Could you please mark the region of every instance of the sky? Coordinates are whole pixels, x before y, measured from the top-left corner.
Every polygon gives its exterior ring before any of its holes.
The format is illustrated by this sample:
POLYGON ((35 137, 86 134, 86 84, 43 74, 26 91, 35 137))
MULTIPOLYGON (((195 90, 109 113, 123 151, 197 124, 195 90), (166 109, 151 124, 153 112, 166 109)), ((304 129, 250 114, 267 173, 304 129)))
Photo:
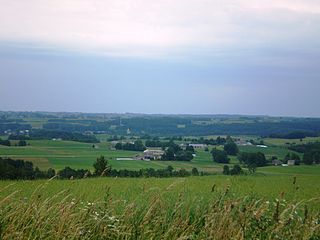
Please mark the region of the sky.
POLYGON ((73 112, 136 113, 197 114, 231 114, 320 117, 319 97, 320 81, 320 0, 312 0, 133 0, 0 0, 0 111, 69 111, 73 112))

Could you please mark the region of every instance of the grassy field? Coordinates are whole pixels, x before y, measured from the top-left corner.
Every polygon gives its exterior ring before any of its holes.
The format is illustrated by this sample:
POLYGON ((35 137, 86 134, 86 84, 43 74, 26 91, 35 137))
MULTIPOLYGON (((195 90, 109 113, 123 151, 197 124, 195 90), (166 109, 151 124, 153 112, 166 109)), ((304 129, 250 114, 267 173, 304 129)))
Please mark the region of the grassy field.
POLYGON ((92 166, 97 157, 104 155, 110 162, 113 168, 120 169, 133 169, 137 170, 143 168, 156 168, 154 169, 164 168, 171 164, 175 168, 193 169, 191 168, 196 167, 203 171, 208 171, 212 172, 221 171, 221 165, 213 163, 210 153, 202 150, 198 151, 196 156, 192 162, 162 161, 150 161, 150 162, 138 160, 123 160, 119 161, 115 158, 122 157, 133 157, 142 152, 122 151, 112 150, 108 142, 102 142, 98 144, 95 144, 96 148, 93 148, 91 144, 67 141, 51 141, 53 140, 37 141, 33 140, 28 142, 31 146, 21 147, 10 147, 0 146, 0 156, 5 157, 10 157, 16 159, 23 159, 31 161, 42 169, 46 169, 50 167, 57 169, 61 169, 67 166, 74 168, 85 168, 92 169, 92 166))
POLYGON ((0 195, 1 239, 318 239, 320 235, 319 217, 320 195, 320 186, 314 183, 320 182, 320 167, 311 167, 299 166, 291 168, 261 168, 256 175, 242 176, 235 177, 222 175, 199 177, 157 179, 153 178, 101 178, 72 180, 0 181, 0 195))
MULTIPOLYGON (((288 152, 292 152, 292 151, 283 146, 268 146, 267 148, 263 148, 255 146, 240 146, 239 149, 240 151, 247 152, 260 152, 264 153, 267 159, 269 159, 273 156, 279 157, 278 158, 278 159, 282 159, 286 156, 288 152)), ((298 153, 297 154, 301 157, 302 155, 298 153)))
MULTIPOLYGON (((44 140, 40 141, 34 140, 27 141, 31 145, 24 147, 17 147, 13 146, 9 147, 4 146, 0 146, 0 157, 10 157, 14 159, 24 159, 32 162, 41 169, 47 169, 51 167, 58 170, 67 166, 78 169, 80 168, 91 169, 94 162, 99 155, 104 155, 109 161, 112 167, 118 169, 131 169, 138 170, 142 168, 156 168, 154 169, 164 168, 170 165, 177 169, 183 168, 189 170, 196 166, 200 171, 211 172, 221 172, 222 164, 217 164, 213 162, 210 152, 206 152, 203 150, 197 150, 195 158, 190 162, 168 161, 149 161, 151 162, 136 160, 123 160, 119 161, 115 158, 128 157, 132 157, 142 153, 130 151, 118 151, 111 149, 109 142, 103 142, 96 144, 94 149, 91 144, 68 141, 60 141, 44 140)), ((281 159, 289 152, 285 147, 280 146, 276 146, 265 148, 260 148, 253 146, 244 146, 239 148, 241 151, 254 152, 260 151, 266 154, 267 159, 276 156, 281 159)), ((235 164, 239 162, 236 157, 231 157, 231 164, 235 164)), ((14 146, 14 141, 11 142, 14 146)))
MULTIPOLYGON (((0 239, 148 239, 320 239, 319 215, 320 207, 320 185, 320 166, 310 166, 276 167, 272 166, 259 168, 254 175, 238 176, 221 176, 222 164, 213 163, 210 153, 199 149, 196 156, 191 162, 151 161, 117 161, 116 157, 134 157, 138 152, 112 150, 107 142, 96 143, 94 149, 91 144, 66 141, 27 141, 31 145, 24 147, 10 147, 0 146, 0 156, 28 160, 43 169, 51 168, 60 169, 67 167, 92 169, 92 164, 98 156, 103 155, 109 160, 113 168, 119 169, 164 168, 171 164, 175 169, 184 168, 190 170, 195 167, 202 171, 220 174, 208 176, 180 178, 94 178, 75 180, 68 180, 0 181, 0 220, 1 224, 0 239)), ((266 154, 267 158, 273 156, 284 157, 289 151, 281 145, 264 148, 249 146, 240 147, 240 151, 253 152, 260 151, 266 154)), ((237 163, 236 157, 231 157, 231 164, 237 163)))
POLYGON ((307 144, 305 143, 320 141, 320 137, 306 137, 306 138, 299 140, 301 139, 290 139, 272 138, 267 138, 263 139, 266 144, 270 145, 283 146, 293 144, 307 144))
POLYGON ((212 197, 211 189, 214 184, 216 193, 223 192, 228 187, 230 187, 229 195, 233 197, 243 197, 248 195, 260 198, 272 199, 280 196, 281 193, 285 193, 285 199, 290 200, 299 200, 308 199, 314 197, 320 197, 320 185, 313 183, 320 182, 320 166, 296 166, 294 167, 267 167, 259 168, 255 175, 241 176, 229 176, 219 175, 198 177, 176 178, 166 178, 162 179, 156 178, 100 178, 76 180, 57 180, 49 181, 45 180, 29 181, 0 181, 1 195, 6 195, 13 192, 18 191, 19 197, 31 195, 37 187, 42 186, 46 183, 44 194, 48 197, 64 189, 68 189, 72 195, 90 201, 101 200, 104 196, 104 192, 106 188, 110 187, 113 195, 116 199, 122 199, 133 200, 137 196, 143 192, 163 191, 169 188, 172 195, 170 198, 178 197, 178 193, 186 193, 187 198, 194 198, 200 195, 203 199, 212 197), (299 189, 295 189, 293 185, 293 178, 296 177, 297 181, 295 187, 299 185, 299 189), (4 188, 10 185, 10 187, 4 188))

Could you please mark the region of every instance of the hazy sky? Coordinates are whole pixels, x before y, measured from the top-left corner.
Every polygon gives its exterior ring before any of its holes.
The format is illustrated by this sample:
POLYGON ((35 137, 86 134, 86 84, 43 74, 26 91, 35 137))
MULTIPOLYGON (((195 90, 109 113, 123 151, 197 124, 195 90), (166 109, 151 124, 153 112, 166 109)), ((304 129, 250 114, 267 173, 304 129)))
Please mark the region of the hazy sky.
POLYGON ((314 0, 123 0, 0 0, 0 110, 110 112, 169 113, 203 113, 258 114, 304 116, 320 116, 320 0, 314 0))

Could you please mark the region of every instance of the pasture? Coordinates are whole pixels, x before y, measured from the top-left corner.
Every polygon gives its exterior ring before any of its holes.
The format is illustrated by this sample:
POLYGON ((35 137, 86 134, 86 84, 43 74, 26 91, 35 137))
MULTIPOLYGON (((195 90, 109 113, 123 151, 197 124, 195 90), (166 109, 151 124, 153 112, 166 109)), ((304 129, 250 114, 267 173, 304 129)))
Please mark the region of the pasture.
MULTIPOLYGON (((191 162, 179 161, 153 161, 127 160, 117 161, 116 158, 130 158, 142 153, 140 152, 117 150, 112 149, 110 143, 104 141, 97 144, 92 144, 69 141, 37 140, 32 140, 28 141, 29 146, 24 147, 18 147, 14 146, 8 147, 4 146, 0 146, 0 157, 9 157, 15 159, 21 159, 33 162, 35 166, 37 166, 41 169, 45 170, 51 167, 57 170, 62 169, 67 166, 77 169, 83 168, 92 170, 92 166, 96 159, 98 157, 102 155, 106 157, 113 168, 118 169, 127 169, 138 170, 142 168, 155 168, 153 169, 165 168, 170 165, 177 169, 183 168, 190 171, 193 167, 195 167, 202 171, 213 173, 221 172, 223 164, 218 164, 213 162, 211 154, 201 149, 196 150, 196 156, 191 162)), ((262 151, 268 159, 275 155, 279 158, 283 158, 288 152, 287 148, 280 146, 274 146, 266 148, 260 148, 253 146, 240 146, 241 151, 253 152, 262 151)), ((235 164, 239 162, 236 157, 231 157, 231 164, 235 164)), ((12 141, 13 146, 16 141, 12 141)))
POLYGON ((142 153, 140 152, 117 150, 111 149, 110 143, 105 142, 97 143, 93 149, 93 144, 83 143, 68 141, 59 141, 45 140, 41 141, 35 140, 31 140, 27 142, 31 145, 24 147, 18 147, 12 146, 10 147, 0 146, 0 156, 5 157, 9 157, 15 159, 24 159, 32 162, 41 169, 46 169, 50 167, 54 168, 58 170, 67 166, 78 169, 81 168, 92 169, 92 166, 97 157, 104 155, 109 161, 112 167, 118 169, 129 169, 138 170, 142 168, 156 168, 154 169, 164 168, 170 165, 177 169, 184 168, 190 170, 194 167, 198 167, 200 170, 205 171, 214 172, 221 171, 221 165, 215 164, 212 160, 210 153, 202 150, 197 151, 197 155, 192 162, 165 161, 153 161, 127 160, 117 161, 116 158, 124 158, 133 157, 142 153))
POLYGON ((320 137, 307 137, 303 139, 291 139, 273 138, 265 138, 263 139, 265 143, 269 145, 282 146, 287 146, 291 144, 304 144, 312 142, 320 141, 320 137))
MULTIPOLYGON (((66 180, 53 179, 49 180, 13 181, 0 181, 0 207, 2 223, 0 235, 1 239, 269 239, 307 239, 320 236, 320 231, 318 215, 320 208, 320 186, 316 183, 320 181, 320 166, 266 167, 258 168, 256 174, 240 176, 226 176, 221 174, 223 164, 217 164, 212 161, 211 154, 202 150, 197 150, 197 155, 191 162, 167 161, 116 161, 117 157, 134 157, 139 152, 112 150, 109 143, 103 142, 95 145, 68 141, 27 141, 31 145, 24 147, 10 147, 0 146, 0 156, 29 160, 42 169, 52 167, 58 170, 67 167, 92 169, 92 165, 98 156, 103 155, 109 160, 113 168, 119 169, 164 168, 171 164, 175 169, 184 168, 190 170, 195 167, 203 171, 220 174, 198 177, 176 178, 115 178, 107 177, 66 180)), ((285 156, 288 150, 280 146, 273 146, 269 148, 261 148, 250 146, 243 146, 240 151, 262 151, 269 157, 275 155, 279 157, 285 156)), ((231 157, 231 164, 237 163, 236 157, 231 157)))

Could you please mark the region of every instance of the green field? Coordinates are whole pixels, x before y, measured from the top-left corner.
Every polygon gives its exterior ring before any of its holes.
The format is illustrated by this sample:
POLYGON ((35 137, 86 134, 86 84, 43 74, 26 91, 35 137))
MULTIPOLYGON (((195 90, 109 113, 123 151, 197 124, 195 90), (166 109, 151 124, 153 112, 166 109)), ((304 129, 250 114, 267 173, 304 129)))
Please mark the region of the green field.
MULTIPOLYGON (((264 153, 267 159, 269 159, 273 156, 275 156, 279 158, 277 159, 282 159, 286 156, 288 152, 294 152, 292 151, 287 149, 286 147, 282 146, 268 146, 267 148, 263 148, 255 146, 240 146, 239 149, 240 151, 247 152, 260 152, 264 153)), ((301 157, 302 155, 298 153, 297 154, 301 157)))
POLYGON ((198 167, 200 170, 212 172, 221 171, 221 165, 216 164, 212 161, 210 153, 200 150, 196 153, 198 155, 190 162, 164 161, 150 161, 150 162, 138 160, 123 160, 119 161, 115 158, 122 157, 133 157, 142 152, 126 151, 120 151, 111 149, 109 143, 103 142, 95 144, 96 148, 93 148, 91 144, 68 141, 56 141, 48 140, 40 141, 32 140, 27 142, 31 145, 30 146, 20 147, 11 146, 11 147, 0 146, 0 156, 5 157, 9 157, 15 159, 22 159, 34 162, 34 164, 42 169, 46 169, 50 167, 57 169, 61 169, 67 166, 74 168, 83 168, 92 169, 92 166, 97 157, 104 155, 109 161, 113 168, 120 169, 133 169, 137 170, 143 168, 156 168, 154 169, 164 168, 170 165, 176 168, 192 169, 194 167, 198 167))
POLYGON ((156 179, 156 178, 99 178, 72 180, 0 181, 0 205, 2 224, 1 239, 317 239, 320 235, 319 219, 320 187, 317 183, 320 181, 320 167, 297 166, 292 168, 261 168, 256 175, 242 176, 225 176, 221 175, 198 177, 156 179))
MULTIPOLYGON (((109 160, 113 168, 119 169, 164 168, 171 164, 175 169, 184 168, 189 170, 196 166, 199 170, 218 174, 208 176, 179 178, 116 178, 106 177, 72 180, 53 179, 49 180, 9 181, 0 181, 0 195, 1 239, 317 239, 320 235, 319 217, 320 201, 320 166, 305 166, 279 167, 271 166, 258 168, 256 174, 239 176, 226 176, 221 174, 223 164, 213 163, 210 152, 198 150, 197 155, 191 162, 167 161, 117 161, 116 157, 134 157, 138 152, 112 150, 108 142, 100 142, 94 149, 91 144, 67 141, 51 141, 27 141, 31 145, 24 147, 10 147, 0 146, 0 156, 28 160, 43 169, 53 167, 58 170, 68 166, 75 168, 88 168, 92 170, 92 164, 98 156, 103 155, 109 160)), ((253 152, 260 151, 266 154, 267 159, 272 156, 284 157, 288 151, 284 146, 273 146, 266 148, 260 148, 253 146, 242 146, 240 151, 253 152)), ((231 157, 231 164, 239 163, 236 157, 231 157)))
MULTIPOLYGON (((28 142, 29 146, 23 147, 10 146, 12 147, 0 146, 0 157, 9 157, 15 159, 20 159, 27 160, 32 162, 41 169, 55 168, 57 170, 62 169, 67 166, 77 169, 81 168, 92 169, 92 166, 97 157, 101 155, 105 156, 109 161, 112 167, 116 169, 129 169, 138 170, 142 168, 156 168, 154 169, 164 168, 170 165, 177 169, 183 168, 190 171, 193 167, 197 167, 201 171, 209 172, 213 173, 217 172, 221 172, 222 164, 217 164, 213 162, 210 152, 206 152, 203 150, 196 150, 196 156, 191 162, 175 161, 150 161, 150 162, 138 160, 123 160, 119 161, 115 158, 128 157, 134 157, 142 152, 115 150, 111 148, 110 143, 104 141, 95 145, 93 149, 92 144, 69 141, 37 140, 30 140, 28 142)), ((265 148, 260 148, 253 146, 243 146, 239 148, 241 151, 254 152, 261 151, 269 158, 276 156, 281 159, 289 152, 285 147, 280 146, 276 146, 265 148)), ((231 164, 235 164, 239 162, 236 157, 231 157, 231 164)), ((101 136, 101 138, 106 138, 106 136, 101 136)), ((16 142, 12 141, 13 146, 16 142)))
POLYGON ((304 144, 312 142, 320 141, 320 137, 306 137, 306 138, 299 140, 301 139, 290 139, 272 138, 267 138, 263 139, 266 144, 270 145, 283 146, 293 144, 304 144))
POLYGON ((213 185, 216 185, 215 190, 216 193, 223 192, 229 185, 230 189, 229 195, 233 197, 243 197, 248 195, 259 198, 272 199, 279 197, 281 193, 285 193, 285 199, 296 201, 316 197, 320 197, 320 184, 314 184, 320 182, 320 166, 296 166, 292 167, 267 167, 259 168, 255 175, 241 176, 229 176, 219 175, 198 177, 176 178, 166 178, 162 179, 156 178, 99 178, 76 180, 54 180, 50 181, 46 180, 24 181, 0 181, 1 195, 6 195, 13 192, 18 191, 20 196, 30 196, 37 187, 46 183, 43 194, 48 197, 66 188, 73 196, 90 201, 98 200, 103 198, 106 187, 110 187, 113 195, 115 199, 122 199, 133 200, 142 193, 153 193, 159 191, 165 191, 173 199, 177 197, 179 192, 186 193, 185 197, 192 199, 200 196, 204 199, 209 199, 214 195, 211 191, 213 185), (296 176, 298 189, 293 188, 293 180, 296 176), (5 189, 9 185, 11 186, 5 189))
MULTIPOLYGON (((0 156, 5 157, 9 157, 15 159, 22 159, 32 161, 35 165, 42 169, 46 169, 52 167, 58 170, 68 166, 76 169, 81 168, 92 169, 92 166, 98 156, 103 155, 109 160, 112 167, 118 169, 131 169, 138 170, 142 168, 156 168, 154 169, 164 168, 170 165, 177 169, 184 168, 190 171, 193 167, 197 167, 200 171, 213 172, 221 171, 222 166, 213 162, 210 152, 206 152, 203 150, 197 150, 195 158, 191 162, 165 161, 155 161, 127 160, 119 161, 115 158, 134 157, 142 152, 120 151, 111 149, 109 143, 103 142, 95 144, 96 148, 92 148, 92 144, 67 141, 59 141, 45 140, 41 141, 31 140, 27 142, 31 145, 24 147, 18 147, 12 146, 10 147, 0 146, 0 156)), ((12 141, 13 145, 16 142, 12 141)))

